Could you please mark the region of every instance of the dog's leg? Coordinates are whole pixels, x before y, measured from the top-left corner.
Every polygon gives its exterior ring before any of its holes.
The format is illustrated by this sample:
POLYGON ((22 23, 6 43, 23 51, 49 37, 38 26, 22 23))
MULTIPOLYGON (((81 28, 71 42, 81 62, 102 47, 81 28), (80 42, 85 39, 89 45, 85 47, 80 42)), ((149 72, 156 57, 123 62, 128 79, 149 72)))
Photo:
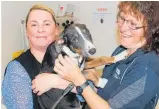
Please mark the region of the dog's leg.
POLYGON ((85 67, 83 68, 88 69, 100 66, 105 65, 111 64, 114 63, 114 57, 107 57, 101 56, 103 57, 96 58, 92 58, 90 61, 86 62, 85 67))

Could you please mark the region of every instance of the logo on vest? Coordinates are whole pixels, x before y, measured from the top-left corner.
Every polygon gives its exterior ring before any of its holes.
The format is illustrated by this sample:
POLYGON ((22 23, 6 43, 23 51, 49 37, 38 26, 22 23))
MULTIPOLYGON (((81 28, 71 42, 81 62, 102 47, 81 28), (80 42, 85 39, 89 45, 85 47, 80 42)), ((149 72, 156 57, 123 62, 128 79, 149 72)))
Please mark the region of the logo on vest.
POLYGON ((116 67, 116 71, 113 76, 117 79, 120 79, 120 70, 117 68, 116 67))

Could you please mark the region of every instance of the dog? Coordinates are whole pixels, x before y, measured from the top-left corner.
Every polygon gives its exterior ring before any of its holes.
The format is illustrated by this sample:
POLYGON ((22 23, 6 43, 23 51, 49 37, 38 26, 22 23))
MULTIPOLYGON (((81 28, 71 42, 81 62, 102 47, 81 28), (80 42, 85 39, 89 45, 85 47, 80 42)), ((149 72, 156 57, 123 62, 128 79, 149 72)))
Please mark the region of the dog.
MULTIPOLYGON (((53 66, 54 68, 55 61, 59 54, 66 55, 70 56, 76 63, 80 68, 82 71, 84 68, 85 64, 84 64, 86 59, 94 54, 95 54, 96 50, 95 46, 93 44, 92 37, 89 31, 85 25, 83 24, 74 24, 70 26, 61 34, 62 38, 61 38, 55 42, 50 44, 47 49, 43 59, 41 69, 40 67, 40 72, 43 73, 47 72, 51 72, 56 74, 57 73, 53 71, 53 66)), ((53 88, 48 91, 40 96, 39 95, 38 101, 39 99, 39 103, 42 109, 51 109, 54 104, 55 106, 56 101, 63 95, 64 90, 58 89, 53 88)), ((56 107, 55 109, 80 109, 81 107, 81 105, 78 99, 77 98, 75 93, 69 92, 59 103, 56 107)))

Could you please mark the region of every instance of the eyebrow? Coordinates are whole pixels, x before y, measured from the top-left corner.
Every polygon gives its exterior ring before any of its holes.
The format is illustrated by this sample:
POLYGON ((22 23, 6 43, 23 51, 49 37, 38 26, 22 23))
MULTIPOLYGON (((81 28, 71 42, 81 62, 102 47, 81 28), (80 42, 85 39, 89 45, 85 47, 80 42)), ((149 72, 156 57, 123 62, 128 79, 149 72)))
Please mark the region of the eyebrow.
MULTIPOLYGON (((47 22, 54 23, 52 21, 48 20, 44 20, 43 23, 47 22)), ((33 21, 30 21, 30 23, 32 22, 35 23, 39 23, 35 20, 31 20, 33 21)))
POLYGON ((131 19, 125 19, 126 17, 123 17, 125 16, 120 14, 118 15, 126 20, 127 21, 129 21, 134 23, 137 24, 137 22, 131 19))

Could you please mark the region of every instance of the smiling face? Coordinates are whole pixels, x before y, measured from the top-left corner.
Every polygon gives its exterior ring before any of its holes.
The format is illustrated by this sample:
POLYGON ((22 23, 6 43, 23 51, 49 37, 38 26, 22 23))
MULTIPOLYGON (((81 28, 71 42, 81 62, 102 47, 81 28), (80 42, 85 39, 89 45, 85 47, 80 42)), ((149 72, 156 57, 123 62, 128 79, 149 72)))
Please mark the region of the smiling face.
POLYGON ((141 18, 138 19, 132 14, 127 13, 127 14, 123 12, 120 12, 117 19, 118 26, 119 32, 119 40, 122 46, 125 46, 123 47, 130 49, 138 47, 136 48, 138 48, 142 46, 142 45, 139 44, 143 42, 144 39, 145 41, 144 32, 145 34, 144 18, 142 15, 141 18))
POLYGON ((42 10, 32 10, 29 15, 28 18, 26 29, 27 29, 27 36, 29 40, 30 46, 31 48, 42 49, 46 49, 51 42, 55 41, 57 32, 57 30, 55 22, 52 17, 52 16, 49 12, 42 10))

